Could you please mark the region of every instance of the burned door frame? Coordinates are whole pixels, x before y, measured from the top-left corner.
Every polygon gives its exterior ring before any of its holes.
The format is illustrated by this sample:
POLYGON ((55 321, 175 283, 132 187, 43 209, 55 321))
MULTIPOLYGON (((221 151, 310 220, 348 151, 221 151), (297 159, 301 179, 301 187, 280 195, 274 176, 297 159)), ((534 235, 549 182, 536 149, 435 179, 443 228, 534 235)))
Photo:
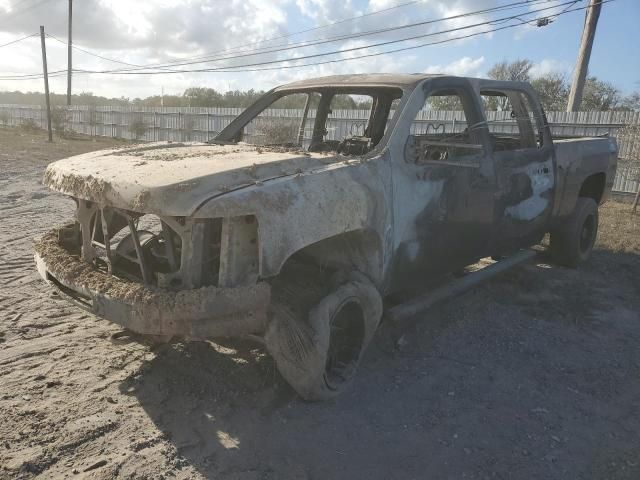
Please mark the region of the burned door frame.
MULTIPOLYGON (((490 154, 493 159, 497 186, 495 209, 495 225, 492 254, 509 253, 516 249, 528 246, 539 241, 545 230, 553 208, 555 168, 554 151, 550 132, 534 92, 527 84, 521 83, 482 80, 479 85, 479 99, 485 92, 505 94, 513 107, 512 117, 516 120, 522 144, 520 148, 501 151, 497 151, 490 139, 489 144, 490 154), (531 120, 531 113, 537 129, 538 136, 531 120), (521 139, 529 137, 528 143, 521 139)), ((483 107, 482 114, 486 122, 486 113, 483 107)), ((489 127, 486 134, 491 138, 489 127)))
MULTIPOLYGON (((392 150, 394 194, 394 230, 396 257, 392 271, 393 283, 401 288, 416 279, 438 274, 469 264, 481 257, 488 251, 492 237, 495 187, 495 176, 488 148, 488 139, 481 106, 473 84, 467 78, 431 78, 416 88, 403 114, 404 119, 398 127, 397 135, 404 140, 402 151, 392 150), (460 147, 468 146, 477 149, 477 153, 460 157, 436 159, 430 158, 421 164, 415 161, 415 138, 421 135, 411 135, 411 125, 429 97, 437 92, 454 91, 463 101, 467 126, 464 132, 473 140, 472 144, 462 143, 460 147)), ((441 143, 445 148, 453 146, 445 141, 441 143)), ((453 144, 455 153, 462 149, 453 144)))

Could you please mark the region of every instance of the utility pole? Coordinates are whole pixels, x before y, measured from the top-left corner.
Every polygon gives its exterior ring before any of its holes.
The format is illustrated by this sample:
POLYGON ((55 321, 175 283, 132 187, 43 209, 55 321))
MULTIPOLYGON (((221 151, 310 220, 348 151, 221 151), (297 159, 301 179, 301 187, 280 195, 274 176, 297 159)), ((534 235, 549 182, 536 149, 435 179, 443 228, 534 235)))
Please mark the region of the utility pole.
POLYGON ((70 106, 71 104, 71 95, 72 73, 72 0, 68 0, 68 60, 67 83, 67 105, 70 106))
POLYGON ((45 40, 45 35, 44 26, 40 26, 41 48, 42 52, 43 72, 45 91, 45 95, 47 114, 48 136, 48 141, 52 143, 52 131, 51 114, 49 92, 48 73, 47 66, 47 62, 45 40))
POLYGON ((602 5, 602 0, 590 0, 585 15, 585 20, 581 42, 568 101, 567 112, 577 111, 579 109, 582 99, 584 87, 588 70, 588 66, 592 49, 596 28, 602 5))

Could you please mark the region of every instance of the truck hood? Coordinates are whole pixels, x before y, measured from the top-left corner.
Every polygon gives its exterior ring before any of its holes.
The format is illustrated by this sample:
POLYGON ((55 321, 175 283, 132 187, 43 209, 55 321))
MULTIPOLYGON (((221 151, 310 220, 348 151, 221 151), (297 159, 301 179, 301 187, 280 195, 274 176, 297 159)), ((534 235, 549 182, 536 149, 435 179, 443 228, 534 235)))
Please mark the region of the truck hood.
POLYGON ((103 206, 111 206, 144 213, 173 216, 189 215, 205 201, 228 192, 274 179, 321 169, 339 160, 333 155, 245 145, 222 145, 171 143, 162 142, 138 147, 94 152, 64 159, 50 164, 45 171, 44 184, 52 189, 77 198, 93 201, 103 206))

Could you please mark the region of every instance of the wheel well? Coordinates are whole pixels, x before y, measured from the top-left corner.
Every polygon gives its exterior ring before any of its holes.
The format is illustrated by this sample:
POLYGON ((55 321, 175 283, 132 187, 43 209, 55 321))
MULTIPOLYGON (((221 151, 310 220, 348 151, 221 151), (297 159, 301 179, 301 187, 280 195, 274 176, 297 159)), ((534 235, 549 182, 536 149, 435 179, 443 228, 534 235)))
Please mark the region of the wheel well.
POLYGON ((325 270, 339 270, 350 271, 355 270, 365 275, 376 284, 380 281, 382 270, 382 242, 375 231, 367 229, 347 232, 319 241, 305 247, 289 257, 281 269, 281 271, 291 262, 314 263, 325 270))
POLYGON ((604 173, 598 173, 590 176, 585 179, 581 187, 579 194, 580 197, 584 197, 591 198, 596 201, 597 204, 599 204, 602 198, 604 192, 605 184, 606 177, 604 173))

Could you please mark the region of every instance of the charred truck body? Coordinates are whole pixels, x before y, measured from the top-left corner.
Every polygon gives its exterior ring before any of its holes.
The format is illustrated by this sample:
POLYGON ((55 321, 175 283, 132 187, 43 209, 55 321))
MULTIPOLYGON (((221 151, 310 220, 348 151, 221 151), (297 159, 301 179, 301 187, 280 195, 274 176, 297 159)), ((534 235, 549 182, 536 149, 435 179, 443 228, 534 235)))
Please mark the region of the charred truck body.
POLYGON ((326 77, 293 83, 271 90, 234 120, 209 144, 159 143, 77 156, 49 164, 43 180, 49 187, 71 197, 77 206, 75 221, 44 236, 36 245, 36 264, 41 275, 79 305, 134 332, 168 338, 176 336, 194 340, 228 336, 262 335, 284 378, 306 399, 322 399, 336 394, 348 383, 382 316, 382 299, 422 279, 455 271, 484 257, 507 255, 537 243, 550 231, 552 252, 558 262, 574 267, 589 256, 597 233, 597 210, 611 189, 617 160, 616 141, 608 138, 554 139, 535 93, 528 84, 446 76, 381 74, 326 77), (341 104, 358 100, 370 106, 369 120, 342 132, 332 114, 341 104), (269 111, 294 100, 304 104, 302 118, 275 118, 269 111))

